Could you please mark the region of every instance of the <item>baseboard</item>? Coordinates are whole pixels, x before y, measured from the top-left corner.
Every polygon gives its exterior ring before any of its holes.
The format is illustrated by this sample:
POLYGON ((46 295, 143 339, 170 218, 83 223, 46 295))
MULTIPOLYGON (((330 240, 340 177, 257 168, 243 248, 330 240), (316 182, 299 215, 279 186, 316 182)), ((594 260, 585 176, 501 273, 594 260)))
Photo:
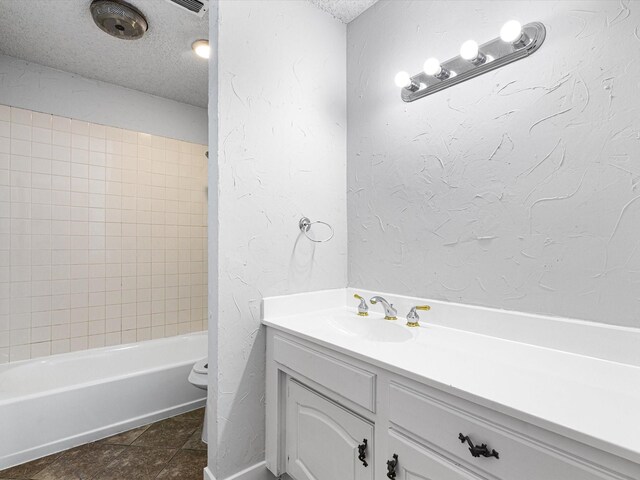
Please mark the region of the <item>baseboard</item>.
MULTIPOLYGON (((266 462, 262 461, 225 479, 226 480, 272 480, 275 478, 266 467, 266 462)), ((204 480, 217 480, 208 467, 204 471, 204 480)))
POLYGON ((203 476, 204 480, 216 480, 209 468, 210 467, 206 467, 203 472, 203 476))

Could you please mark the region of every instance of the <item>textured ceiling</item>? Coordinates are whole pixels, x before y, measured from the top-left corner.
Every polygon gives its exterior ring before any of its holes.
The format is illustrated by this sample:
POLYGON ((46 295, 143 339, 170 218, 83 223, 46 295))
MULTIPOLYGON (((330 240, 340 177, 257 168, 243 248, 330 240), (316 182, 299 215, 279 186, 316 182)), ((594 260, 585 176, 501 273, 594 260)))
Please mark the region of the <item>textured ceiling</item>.
POLYGON ((149 23, 149 29, 142 39, 132 41, 118 40, 101 31, 94 23, 89 10, 90 0, 0 0, 0 53, 55 68, 197 106, 206 107, 208 100, 208 72, 207 61, 195 56, 191 49, 192 41, 201 38, 208 38, 208 14, 200 18, 168 2, 159 0, 128 0, 144 13, 149 23))
POLYGON ((345 23, 349 23, 371 6, 379 0, 308 0, 321 9, 329 13, 338 19, 345 23))

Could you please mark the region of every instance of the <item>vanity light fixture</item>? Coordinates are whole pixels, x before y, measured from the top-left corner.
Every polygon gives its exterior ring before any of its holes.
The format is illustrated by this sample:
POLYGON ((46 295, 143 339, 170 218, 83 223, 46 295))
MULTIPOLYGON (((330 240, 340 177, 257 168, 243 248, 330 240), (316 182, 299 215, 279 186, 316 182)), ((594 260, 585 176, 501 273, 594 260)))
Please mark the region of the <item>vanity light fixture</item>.
POLYGON ((546 34, 545 26, 539 22, 533 22, 522 26, 517 20, 510 20, 504 24, 500 31, 500 36, 480 45, 472 39, 463 43, 458 56, 441 63, 435 58, 429 58, 425 61, 422 72, 412 76, 403 71, 398 73, 395 78, 395 83, 401 90, 402 101, 411 102, 426 96, 526 57, 538 50, 545 40, 546 34))
POLYGON ((435 58, 429 58, 424 62, 423 70, 426 75, 432 76, 440 80, 445 80, 450 77, 451 73, 448 69, 442 67, 439 61, 435 58))
POLYGON ((411 77, 409 73, 405 71, 401 71, 396 74, 395 79, 395 84, 400 88, 406 88, 412 91, 417 91, 420 87, 420 86, 412 82, 411 77))
POLYGON ((460 51, 460 55, 463 59, 468 61, 477 66, 483 64, 487 60, 486 55, 480 52, 478 44, 473 40, 468 40, 461 45, 460 51))
POLYGON ((209 59, 210 57, 210 53, 211 49, 210 48, 209 41, 204 39, 195 41, 192 45, 192 48, 195 54, 202 58, 209 59))
POLYGON ((511 43, 516 46, 522 46, 526 45, 529 40, 528 36, 523 31, 521 24, 516 20, 511 20, 506 22, 501 29, 500 34, 501 39, 505 42, 511 43))

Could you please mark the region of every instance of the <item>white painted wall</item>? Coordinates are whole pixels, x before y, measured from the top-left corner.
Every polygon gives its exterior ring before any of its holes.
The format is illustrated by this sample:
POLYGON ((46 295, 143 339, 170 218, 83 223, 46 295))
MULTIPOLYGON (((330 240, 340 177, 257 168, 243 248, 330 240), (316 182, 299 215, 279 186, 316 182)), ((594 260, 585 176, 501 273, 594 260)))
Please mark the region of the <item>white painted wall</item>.
POLYGON ((4 55, 0 55, 0 104, 13 106, 108 126, 116 127, 201 144, 208 144, 207 109, 185 104, 111 84, 83 77, 4 55))
MULTIPOLYGON (((217 351, 218 345, 218 246, 219 227, 218 216, 218 105, 218 36, 219 32, 218 13, 218 2, 211 2, 209 12, 209 38, 212 49, 212 54, 209 60, 209 83, 208 108, 209 148, 208 171, 208 308, 207 316, 208 320, 208 350, 211 354, 208 357, 207 421, 208 435, 208 464, 214 470, 217 463, 217 434, 218 368, 218 356, 212 353, 217 351)), ((204 478, 213 477, 213 471, 207 467, 204 478)))
POLYGON ((584 319, 640 327, 640 86, 640 3, 604 1, 433 1, 415 2, 382 0, 348 26, 348 170, 349 286, 416 296, 584 319), (513 17, 523 22, 541 21, 548 27, 546 44, 531 57, 413 103, 404 105, 392 80, 399 69, 417 73, 428 55, 444 60, 456 55, 461 42, 473 37, 480 43, 497 36, 502 23, 513 17))
POLYGON ((346 284, 346 39, 346 26, 306 1, 224 1, 219 2, 219 148, 219 243, 217 419, 212 418, 210 424, 218 429, 216 464, 210 459, 209 468, 219 480, 264 460, 264 334, 260 324, 260 303, 263 296, 341 287, 346 284), (315 246, 299 235, 298 220, 304 215, 331 223, 337 232, 331 242, 315 246))

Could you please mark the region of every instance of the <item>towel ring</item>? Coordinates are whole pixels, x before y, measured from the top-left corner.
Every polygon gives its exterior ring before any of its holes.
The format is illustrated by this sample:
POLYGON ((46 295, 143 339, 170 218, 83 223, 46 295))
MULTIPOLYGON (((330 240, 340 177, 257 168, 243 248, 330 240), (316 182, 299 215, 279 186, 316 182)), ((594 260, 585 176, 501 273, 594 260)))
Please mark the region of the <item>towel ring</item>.
POLYGON ((311 222, 309 218, 305 217, 302 217, 299 222, 299 228, 302 233, 311 241, 315 243, 324 243, 329 241, 333 238, 334 234, 334 230, 332 226, 326 222, 320 221, 311 222), (318 224, 326 225, 330 230, 330 235, 327 239, 317 240, 309 236, 308 233, 313 225, 318 224))

